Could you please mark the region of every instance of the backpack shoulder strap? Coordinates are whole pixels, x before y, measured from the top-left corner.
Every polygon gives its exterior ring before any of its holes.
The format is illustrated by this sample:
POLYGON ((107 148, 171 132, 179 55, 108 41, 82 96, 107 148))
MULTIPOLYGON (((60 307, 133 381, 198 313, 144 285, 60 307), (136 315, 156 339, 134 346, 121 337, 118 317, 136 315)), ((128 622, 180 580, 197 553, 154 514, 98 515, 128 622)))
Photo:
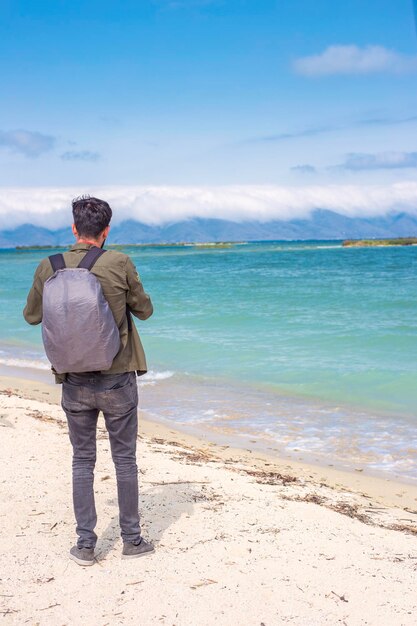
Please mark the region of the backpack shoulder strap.
POLYGON ((96 247, 91 247, 85 255, 77 267, 86 269, 91 270, 95 263, 102 254, 106 252, 106 250, 96 247))
POLYGON ((57 271, 66 267, 65 262, 63 255, 63 254, 59 253, 58 254, 52 255, 48 257, 52 267, 54 273, 57 271))

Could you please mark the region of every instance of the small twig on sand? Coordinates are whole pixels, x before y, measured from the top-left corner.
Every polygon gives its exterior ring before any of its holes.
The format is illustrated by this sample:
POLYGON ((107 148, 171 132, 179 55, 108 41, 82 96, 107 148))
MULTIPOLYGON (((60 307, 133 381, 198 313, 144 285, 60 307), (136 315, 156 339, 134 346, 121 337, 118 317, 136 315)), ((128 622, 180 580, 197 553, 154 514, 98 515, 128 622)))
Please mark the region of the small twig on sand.
POLYGON ((417 510, 413 510, 407 507, 406 507, 403 509, 409 513, 416 514, 417 516, 417 510))
POLYGON ((48 583, 56 579, 54 577, 50 577, 48 578, 37 578, 35 582, 39 584, 43 584, 48 583))
POLYGON ((5 610, 0 610, 0 614, 5 615, 13 613, 16 613, 20 611, 16 609, 7 609, 5 610))
POLYGON ((349 602, 348 601, 343 594, 341 597, 340 595, 333 591, 330 592, 332 593, 341 600, 345 602, 349 602))
POLYGON ((149 484, 156 485, 160 485, 181 484, 206 484, 210 482, 205 480, 201 481, 183 480, 185 481, 168 481, 164 482, 150 481, 143 481, 149 484))
POLYGON ((49 605, 49 606, 38 609, 40 611, 47 610, 53 608, 57 606, 61 606, 60 605, 59 603, 55 603, 57 604, 49 605))
POLYGON ((212 584, 216 584, 218 582, 216 581, 211 579, 207 579, 195 584, 189 588, 193 589, 197 589, 196 588, 212 584))
POLYGON ((126 585, 135 585, 141 583, 145 582, 143 581, 145 580, 137 580, 139 581, 129 582, 131 583, 126 583, 126 585))

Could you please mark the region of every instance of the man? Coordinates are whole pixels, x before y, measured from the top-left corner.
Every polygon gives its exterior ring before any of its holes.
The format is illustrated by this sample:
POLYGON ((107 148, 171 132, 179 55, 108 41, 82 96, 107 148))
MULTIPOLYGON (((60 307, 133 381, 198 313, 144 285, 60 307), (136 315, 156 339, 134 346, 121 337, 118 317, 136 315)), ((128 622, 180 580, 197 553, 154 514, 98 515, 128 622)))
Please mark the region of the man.
MULTIPOLYGON (((136 376, 146 373, 146 360, 136 327, 131 321, 129 311, 143 321, 153 314, 151 298, 145 293, 134 265, 127 255, 117 251, 108 250, 96 260, 91 270, 98 280, 112 313, 120 335, 120 347, 109 370, 78 373, 70 372, 59 374, 52 368, 57 383, 62 383, 62 405, 67 417, 70 439, 73 449, 73 500, 78 542, 70 551, 70 558, 80 565, 86 566, 94 564, 94 550, 97 539, 94 529, 97 521, 93 485, 96 456, 96 428, 99 411, 103 412, 116 471, 121 534, 123 541, 122 558, 134 558, 154 552, 153 546, 141 537, 138 508, 138 482, 136 456, 138 394, 136 376)), ((76 268, 91 247, 102 248, 109 232, 112 210, 107 202, 89 196, 76 199, 72 204, 74 222, 71 228, 77 242, 63 255, 66 268, 76 268)), ((42 320, 42 301, 45 282, 54 274, 50 259, 42 260, 35 272, 33 285, 28 295, 24 316, 28 324, 39 324, 42 320)), ((65 350, 71 346, 61 346, 65 350)))

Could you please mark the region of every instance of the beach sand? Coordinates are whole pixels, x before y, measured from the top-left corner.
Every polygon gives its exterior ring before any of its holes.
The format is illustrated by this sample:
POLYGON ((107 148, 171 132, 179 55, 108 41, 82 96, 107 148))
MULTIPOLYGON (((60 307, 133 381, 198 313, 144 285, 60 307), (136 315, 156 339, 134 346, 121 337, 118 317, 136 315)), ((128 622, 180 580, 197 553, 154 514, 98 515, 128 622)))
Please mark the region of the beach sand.
POLYGON ((0 612, 3 624, 100 625, 126 624, 184 626, 227 625, 274 626, 279 624, 312 625, 415 625, 417 617, 417 487, 395 481, 273 458, 263 454, 218 445, 141 418, 138 451, 143 536, 155 543, 156 554, 135 560, 121 560, 115 477, 103 421, 100 417, 95 488, 98 514, 96 562, 92 568, 81 568, 67 558, 75 537, 71 497, 71 452, 64 415, 59 405, 60 387, 33 381, 2 376, 0 380, 1 545, 0 566, 0 612))

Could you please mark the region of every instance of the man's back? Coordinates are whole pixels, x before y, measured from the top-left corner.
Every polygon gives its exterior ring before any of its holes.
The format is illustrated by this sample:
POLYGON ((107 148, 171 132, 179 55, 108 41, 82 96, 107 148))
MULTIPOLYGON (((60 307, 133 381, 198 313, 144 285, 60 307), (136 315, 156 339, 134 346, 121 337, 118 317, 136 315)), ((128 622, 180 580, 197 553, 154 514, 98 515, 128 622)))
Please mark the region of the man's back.
MULTIPOLYGON (((119 330, 121 347, 113 362, 112 366, 106 373, 121 373, 135 370, 140 374, 145 373, 147 368, 145 356, 140 339, 134 324, 130 324, 127 313, 127 306, 133 315, 143 320, 147 319, 153 312, 151 300, 144 290, 134 265, 128 255, 117 251, 108 250, 96 262, 91 271, 97 277, 101 284, 104 296, 108 302, 119 330)), ((35 273, 34 282, 28 297, 27 304, 24 310, 24 317, 29 324, 39 324, 42 320, 42 299, 43 287, 46 281, 54 273, 49 259, 45 258, 40 263, 35 273)), ((85 243, 77 243, 68 251, 63 253, 66 267, 71 268, 77 267, 80 262, 92 245, 85 243)), ((57 382, 61 382, 64 377, 56 374, 57 382)))

